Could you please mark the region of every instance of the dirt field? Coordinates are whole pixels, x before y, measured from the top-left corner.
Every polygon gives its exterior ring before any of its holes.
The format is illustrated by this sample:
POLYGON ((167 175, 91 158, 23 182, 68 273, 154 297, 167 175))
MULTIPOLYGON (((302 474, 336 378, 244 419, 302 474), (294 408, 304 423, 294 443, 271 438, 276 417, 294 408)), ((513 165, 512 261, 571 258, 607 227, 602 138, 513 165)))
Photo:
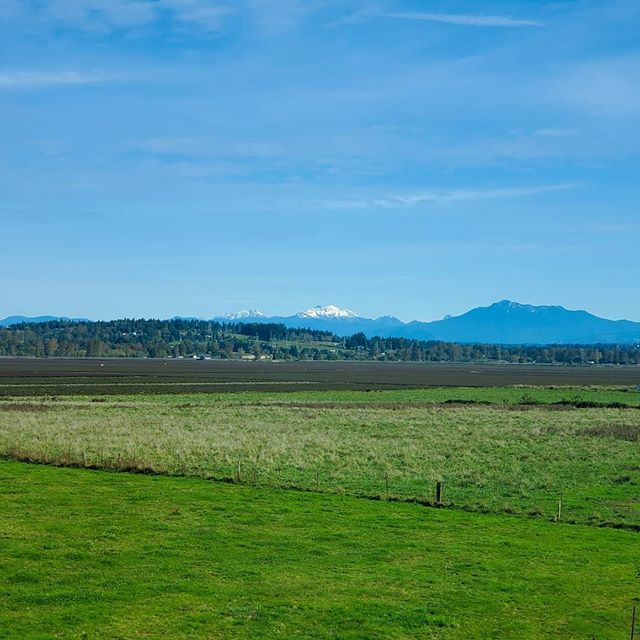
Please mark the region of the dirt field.
POLYGON ((434 387, 482 387, 524 385, 619 385, 626 386, 640 384, 640 366, 591 366, 585 367, 538 365, 446 363, 318 362, 247 362, 212 360, 88 359, 26 359, 0 359, 0 384, 50 382, 52 378, 64 379, 60 384, 74 384, 78 393, 80 384, 92 387, 126 382, 134 392, 136 385, 144 386, 147 392, 155 382, 166 393, 168 383, 178 383, 195 385, 189 391, 217 391, 255 388, 259 390, 348 389, 388 389, 434 387))

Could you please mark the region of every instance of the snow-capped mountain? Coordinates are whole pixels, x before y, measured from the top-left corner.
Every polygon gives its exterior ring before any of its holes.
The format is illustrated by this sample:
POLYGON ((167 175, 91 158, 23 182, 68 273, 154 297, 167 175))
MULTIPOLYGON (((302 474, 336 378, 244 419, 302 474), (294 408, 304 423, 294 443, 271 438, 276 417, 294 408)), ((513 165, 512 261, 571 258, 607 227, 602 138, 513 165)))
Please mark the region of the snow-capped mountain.
POLYGON ((334 319, 339 318, 360 318, 357 314, 348 309, 342 309, 334 305, 330 305, 326 306, 315 306, 297 314, 297 317, 318 319, 323 318, 330 318, 334 319))
POLYGON ((266 314, 257 309, 251 309, 247 310, 243 310, 238 312, 225 314, 222 318, 226 320, 234 321, 250 319, 261 318, 267 318, 266 314))
MULTIPOLYGON (((517 344, 629 344, 640 343, 640 322, 605 319, 584 311, 573 311, 560 306, 535 306, 504 300, 488 306, 475 308, 459 316, 447 316, 441 320, 426 322, 415 321, 406 323, 392 316, 385 316, 374 319, 361 317, 349 309, 343 309, 334 305, 317 306, 291 316, 269 316, 255 308, 214 318, 221 322, 277 323, 293 328, 308 328, 330 332, 339 336, 348 336, 361 332, 368 337, 397 337, 413 339, 470 343, 517 344)), ((52 316, 29 318, 22 316, 13 316, 0 321, 0 327, 9 326, 24 322, 34 323, 60 319, 52 316)))
POLYGON ((337 335, 346 336, 361 332, 370 337, 400 337, 427 340, 438 340, 456 342, 478 342, 504 344, 631 343, 640 342, 640 323, 623 320, 615 321, 598 317, 585 311, 572 311, 560 306, 535 306, 504 300, 488 306, 475 308, 459 316, 447 316, 441 320, 429 322, 416 321, 405 323, 392 316, 386 316, 375 319, 360 317, 355 312, 332 305, 314 307, 291 316, 268 316, 256 310, 215 318, 222 321, 239 321, 269 323, 279 323, 294 328, 308 328, 329 331, 337 335))
POLYGON ((270 316, 256 310, 216 317, 214 320, 223 321, 239 321, 257 323, 280 323, 292 328, 308 328, 331 332, 337 335, 349 335, 360 332, 370 336, 375 335, 388 335, 394 329, 404 325, 399 319, 387 316, 375 320, 358 316, 354 311, 334 305, 326 306, 316 306, 289 316, 270 316))

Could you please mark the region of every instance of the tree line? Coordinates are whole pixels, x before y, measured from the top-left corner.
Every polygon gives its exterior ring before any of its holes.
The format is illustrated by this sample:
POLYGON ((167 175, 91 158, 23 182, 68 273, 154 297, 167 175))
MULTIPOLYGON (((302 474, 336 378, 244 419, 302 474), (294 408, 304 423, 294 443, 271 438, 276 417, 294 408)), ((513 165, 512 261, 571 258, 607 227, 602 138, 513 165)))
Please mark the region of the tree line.
POLYGON ((362 332, 344 338, 322 330, 289 328, 282 324, 203 321, 182 319, 162 320, 123 319, 103 322, 53 321, 35 324, 27 323, 0 329, 0 356, 69 357, 120 357, 246 359, 305 360, 359 360, 437 362, 466 362, 493 361, 517 363, 549 363, 579 365, 608 364, 640 364, 640 345, 516 345, 462 344, 437 341, 425 341, 394 337, 367 337, 362 332))

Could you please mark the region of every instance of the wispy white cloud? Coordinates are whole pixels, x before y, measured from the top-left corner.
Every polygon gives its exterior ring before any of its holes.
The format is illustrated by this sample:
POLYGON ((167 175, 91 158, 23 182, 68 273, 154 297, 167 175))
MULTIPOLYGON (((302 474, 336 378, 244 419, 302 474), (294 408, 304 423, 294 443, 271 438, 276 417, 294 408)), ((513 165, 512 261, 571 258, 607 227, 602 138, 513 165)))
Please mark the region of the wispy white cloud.
POLYGON ((0 89, 21 89, 40 88, 53 86, 74 85, 88 85, 101 83, 118 79, 116 76, 109 76, 97 73, 89 73, 73 71, 4 71, 0 70, 0 89))
POLYGON ((634 52, 619 57, 591 60, 567 67, 563 72, 547 82, 546 94, 552 101, 579 107, 593 113, 618 117, 625 115, 637 117, 640 98, 640 54, 634 52))
POLYGON ((124 29, 147 26, 154 18, 154 10, 153 5, 145 0, 85 0, 81 2, 74 0, 52 0, 34 9, 31 3, 26 3, 26 7, 31 6, 32 16, 62 26, 92 31, 110 31, 114 29, 124 29))
POLYGON ((575 128, 541 128, 533 131, 531 135, 536 137, 551 138, 561 138, 578 135, 579 134, 579 130, 575 128))
MULTIPOLYGON (((600 234, 605 233, 619 234, 622 233, 637 233, 640 228, 640 225, 612 223, 601 223, 597 224, 591 224, 581 229, 581 232, 600 234)), ((575 233, 575 229, 573 227, 570 232, 575 233)))
POLYGON ((35 20, 43 24, 51 24, 71 29, 97 33, 108 33, 118 30, 128 31, 149 29, 167 19, 171 28, 175 30, 191 27, 206 31, 219 31, 222 27, 226 16, 236 10, 229 5, 213 0, 53 0, 40 4, 26 0, 21 6, 19 15, 23 18, 35 20))
POLYGON ((231 141, 204 137, 177 136, 149 138, 135 143, 134 148, 156 155, 182 156, 186 157, 201 158, 225 156, 240 157, 260 157, 269 158, 280 155, 283 151, 274 145, 266 142, 235 139, 231 141))
POLYGON ((356 208, 373 207, 390 208, 409 207, 421 204, 444 204, 467 201, 517 198, 570 189, 576 186, 575 182, 534 186, 491 189, 461 189, 446 191, 438 191, 432 190, 378 197, 363 198, 327 203, 328 208, 356 208))
POLYGON ((536 20, 526 19, 517 19, 506 16, 495 16, 460 14, 448 14, 416 12, 386 12, 380 15, 390 18, 433 22, 457 25, 481 27, 542 27, 544 23, 536 20))
POLYGON ((272 34, 277 34, 285 32, 302 22, 321 7, 325 3, 321 2, 309 3, 299 0, 247 0, 247 4, 251 11, 254 20, 262 31, 272 34))
POLYGON ((224 19, 235 11, 231 7, 212 2, 208 0, 156 0, 155 3, 158 9, 165 9, 173 12, 176 20, 185 24, 194 26, 209 31, 218 31, 223 27, 224 19))

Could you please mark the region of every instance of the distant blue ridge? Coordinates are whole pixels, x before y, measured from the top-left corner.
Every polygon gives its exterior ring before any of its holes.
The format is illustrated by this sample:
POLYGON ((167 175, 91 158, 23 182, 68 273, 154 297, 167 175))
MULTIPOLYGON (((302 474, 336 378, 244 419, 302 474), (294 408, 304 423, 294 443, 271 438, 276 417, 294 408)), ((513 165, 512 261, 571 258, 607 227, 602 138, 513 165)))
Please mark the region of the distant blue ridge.
MULTIPOLYGON (((458 316, 448 316, 441 320, 429 322, 414 321, 406 323, 390 315, 374 319, 359 317, 352 313, 332 307, 324 307, 330 311, 326 315, 322 315, 323 308, 316 307, 321 312, 311 317, 305 312, 291 316, 267 316, 259 312, 254 316, 245 313, 212 318, 218 322, 265 323, 281 324, 293 328, 306 328, 328 331, 340 336, 346 336, 361 332, 368 337, 400 337, 413 339, 468 343, 513 344, 627 344, 640 343, 640 323, 627 320, 609 320, 581 310, 573 311, 560 306, 534 306, 504 300, 485 307, 478 307, 458 316), (337 311, 353 315, 334 315, 337 311)), ((0 327, 6 327, 27 322, 33 323, 70 319, 51 316, 41 316, 32 318, 21 316, 11 316, 0 321, 0 327)))

